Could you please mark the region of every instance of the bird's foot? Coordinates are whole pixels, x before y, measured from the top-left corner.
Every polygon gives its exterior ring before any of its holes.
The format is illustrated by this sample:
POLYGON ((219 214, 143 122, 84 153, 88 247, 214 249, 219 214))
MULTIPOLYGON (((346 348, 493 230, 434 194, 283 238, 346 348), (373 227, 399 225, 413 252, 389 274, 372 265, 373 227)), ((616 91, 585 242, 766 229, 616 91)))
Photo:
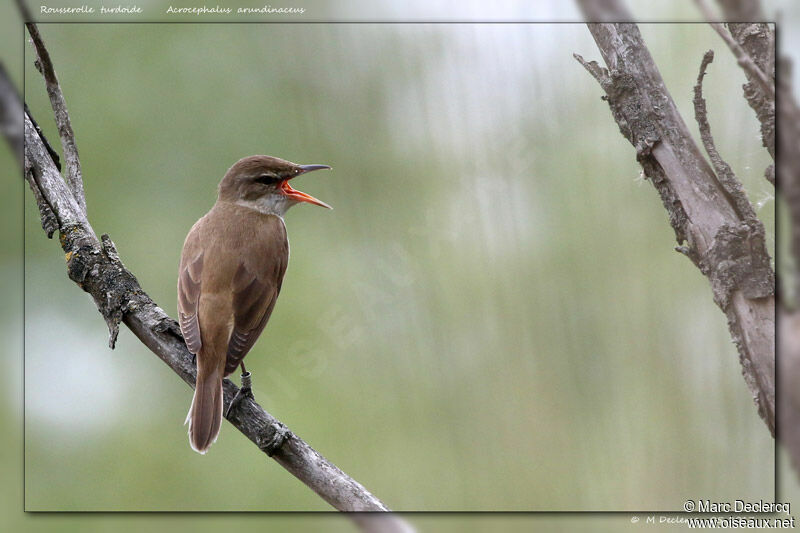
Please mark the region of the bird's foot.
POLYGON ((231 401, 225 413, 225 417, 228 418, 231 411, 239 405, 244 398, 254 399, 251 386, 251 372, 244 372, 241 376, 241 387, 237 392, 231 401))
POLYGON ((260 441, 259 448, 265 452, 270 458, 280 450, 283 445, 292 435, 291 431, 286 426, 279 422, 277 422, 271 427, 273 431, 272 435, 260 441))

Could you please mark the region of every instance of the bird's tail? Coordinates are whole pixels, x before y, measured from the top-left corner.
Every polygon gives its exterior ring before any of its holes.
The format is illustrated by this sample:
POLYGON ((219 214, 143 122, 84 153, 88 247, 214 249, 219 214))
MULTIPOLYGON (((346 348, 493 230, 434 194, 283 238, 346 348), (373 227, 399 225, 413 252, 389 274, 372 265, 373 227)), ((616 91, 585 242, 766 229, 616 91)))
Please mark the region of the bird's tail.
POLYGON ((189 425, 188 435, 191 447, 198 453, 205 454, 208 449, 216 440, 220 432, 223 404, 222 379, 222 369, 218 368, 207 369, 204 365, 198 363, 198 369, 194 397, 187 418, 189 425))

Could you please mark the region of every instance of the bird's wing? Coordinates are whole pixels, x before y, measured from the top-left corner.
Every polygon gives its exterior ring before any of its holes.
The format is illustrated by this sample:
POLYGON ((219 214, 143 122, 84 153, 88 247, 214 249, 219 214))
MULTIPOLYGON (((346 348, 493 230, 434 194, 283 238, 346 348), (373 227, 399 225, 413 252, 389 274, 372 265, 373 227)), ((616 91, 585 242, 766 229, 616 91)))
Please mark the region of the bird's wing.
POLYGON ((198 305, 201 289, 201 276, 203 265, 204 252, 194 231, 190 233, 185 242, 180 262, 178 282, 178 301, 179 323, 186 345, 191 353, 197 354, 202 346, 200 328, 198 318, 198 305))
POLYGON ((280 226, 273 229, 274 233, 268 241, 271 245, 265 248, 249 250, 243 255, 233 279, 233 314, 234 320, 233 329, 228 346, 225 374, 233 372, 253 346, 269 319, 281 288, 282 281, 288 262, 288 245, 285 238, 285 231, 281 221, 280 226))

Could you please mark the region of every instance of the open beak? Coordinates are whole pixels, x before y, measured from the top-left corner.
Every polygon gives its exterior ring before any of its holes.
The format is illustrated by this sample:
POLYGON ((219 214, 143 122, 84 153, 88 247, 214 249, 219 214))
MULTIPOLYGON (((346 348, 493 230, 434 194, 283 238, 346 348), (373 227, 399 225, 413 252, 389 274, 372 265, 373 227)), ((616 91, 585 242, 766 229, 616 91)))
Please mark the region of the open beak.
MULTIPOLYGON (((281 182, 280 189, 283 194, 292 199, 299 202, 305 202, 327 208, 332 210, 332 207, 308 194, 292 188, 289 184, 289 180, 288 179, 281 182)), ((331 167, 326 165, 299 165, 301 172, 289 179, 291 179, 302 174, 316 170, 327 169, 331 169, 331 167)))

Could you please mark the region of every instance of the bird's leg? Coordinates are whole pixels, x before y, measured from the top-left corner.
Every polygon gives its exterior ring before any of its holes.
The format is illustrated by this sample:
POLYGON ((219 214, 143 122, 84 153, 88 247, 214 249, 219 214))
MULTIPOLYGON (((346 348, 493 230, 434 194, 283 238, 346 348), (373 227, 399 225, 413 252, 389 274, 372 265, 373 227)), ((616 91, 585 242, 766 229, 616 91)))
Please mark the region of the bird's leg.
POLYGON ((253 398, 252 390, 251 385, 251 373, 247 371, 242 360, 240 366, 242 370, 241 379, 241 387, 238 393, 246 397, 253 398))
MULTIPOLYGON (((271 457, 280 450, 281 447, 292 434, 288 428, 278 421, 276 425, 272 426, 273 434, 268 438, 263 439, 259 438, 259 448, 263 450, 267 455, 271 457)), ((241 387, 231 401, 228 408, 225 413, 225 417, 228 418, 231 411, 246 397, 253 399, 251 373, 247 371, 242 361, 240 364, 242 370, 241 381, 241 387)))
POLYGON ((242 360, 240 364, 242 370, 241 379, 241 387, 231 401, 227 410, 226 411, 225 416, 227 419, 232 409, 240 403, 242 399, 246 397, 252 399, 254 398, 251 386, 251 373, 247 371, 242 360))

